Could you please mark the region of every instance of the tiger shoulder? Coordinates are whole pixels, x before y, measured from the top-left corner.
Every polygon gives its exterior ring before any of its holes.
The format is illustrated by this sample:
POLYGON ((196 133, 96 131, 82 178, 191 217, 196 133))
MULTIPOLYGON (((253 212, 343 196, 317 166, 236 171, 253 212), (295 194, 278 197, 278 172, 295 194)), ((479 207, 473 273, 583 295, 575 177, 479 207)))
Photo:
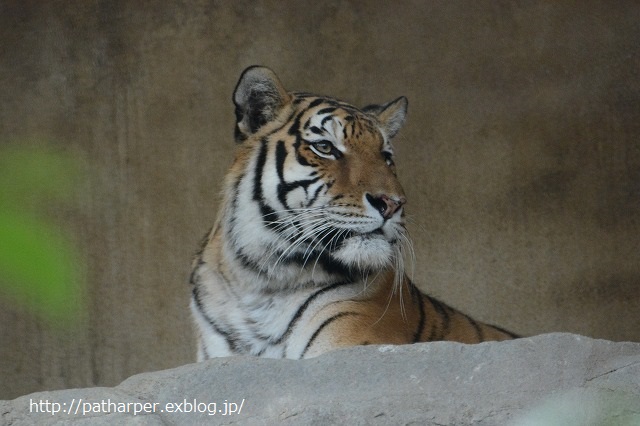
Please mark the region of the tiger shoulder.
POLYGON ((236 153, 225 180, 216 223, 204 239, 193 263, 191 309, 198 339, 198 360, 242 354, 274 358, 309 358, 340 347, 371 344, 401 344, 441 340, 469 343, 516 338, 513 333, 481 322, 421 292, 408 277, 403 263, 413 250, 405 224, 406 196, 397 176, 392 141, 405 121, 408 103, 404 96, 384 104, 359 108, 335 98, 287 91, 272 70, 256 65, 244 70, 234 91, 236 153))

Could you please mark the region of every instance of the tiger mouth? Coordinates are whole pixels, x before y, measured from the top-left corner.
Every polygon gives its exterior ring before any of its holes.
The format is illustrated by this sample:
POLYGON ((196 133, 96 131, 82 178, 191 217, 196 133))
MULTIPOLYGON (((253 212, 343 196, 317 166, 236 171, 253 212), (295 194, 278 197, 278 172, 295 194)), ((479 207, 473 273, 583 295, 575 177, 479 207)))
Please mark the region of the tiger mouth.
POLYGON ((386 241, 391 244, 395 244, 395 240, 389 240, 385 235, 381 227, 374 230, 364 233, 353 231, 348 231, 336 238, 335 247, 332 243, 332 249, 340 248, 347 240, 354 239, 359 239, 362 241, 374 239, 382 239, 386 241))
POLYGON ((312 238, 307 240, 307 244, 311 246, 318 245, 319 242, 324 248, 330 252, 335 251, 343 247, 346 241, 354 239, 359 239, 362 241, 373 239, 382 239, 393 245, 397 240, 390 241, 384 234, 382 228, 378 228, 370 232, 362 233, 351 230, 346 230, 339 228, 334 228, 332 231, 323 236, 320 240, 312 238))

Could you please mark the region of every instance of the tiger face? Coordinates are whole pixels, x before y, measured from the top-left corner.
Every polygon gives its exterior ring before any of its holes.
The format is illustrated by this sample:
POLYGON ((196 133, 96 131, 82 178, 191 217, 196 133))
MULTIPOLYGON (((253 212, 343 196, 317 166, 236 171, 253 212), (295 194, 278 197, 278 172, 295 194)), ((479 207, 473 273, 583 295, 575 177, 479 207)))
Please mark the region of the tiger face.
POLYGON ((405 119, 407 102, 404 96, 383 106, 371 106, 361 109, 335 99, 300 93, 288 93, 271 70, 261 67, 251 67, 243 74, 234 93, 237 120, 236 133, 238 152, 230 175, 232 191, 226 221, 230 224, 228 237, 234 252, 245 264, 280 280, 288 275, 295 276, 302 269, 310 269, 316 276, 341 274, 370 273, 398 261, 400 248, 407 239, 404 221, 405 194, 396 175, 391 139, 395 136, 405 119))

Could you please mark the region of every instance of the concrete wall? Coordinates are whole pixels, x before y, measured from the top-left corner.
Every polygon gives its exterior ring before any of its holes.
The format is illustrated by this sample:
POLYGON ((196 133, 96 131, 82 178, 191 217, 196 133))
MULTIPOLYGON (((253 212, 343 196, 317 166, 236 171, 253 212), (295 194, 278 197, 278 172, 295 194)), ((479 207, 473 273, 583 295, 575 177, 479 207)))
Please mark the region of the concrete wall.
POLYGON ((397 140, 399 174, 409 198, 408 210, 417 258, 415 277, 425 290, 474 315, 524 334, 562 330, 615 340, 640 340, 640 6, 635 2, 526 2, 328 1, 324 2, 78 1, 57 2, 0 1, 0 144, 40 139, 64 152, 73 153, 92 171, 73 207, 50 206, 47 217, 73 234, 86 259, 89 314, 72 329, 56 329, 0 295, 0 399, 38 390, 115 384, 135 373, 171 367, 194 361, 194 345, 187 307, 190 260, 200 238, 213 223, 221 179, 232 154, 233 109, 229 98, 241 70, 252 63, 271 66, 290 89, 333 95, 360 105, 406 96, 411 100, 408 122, 397 140))

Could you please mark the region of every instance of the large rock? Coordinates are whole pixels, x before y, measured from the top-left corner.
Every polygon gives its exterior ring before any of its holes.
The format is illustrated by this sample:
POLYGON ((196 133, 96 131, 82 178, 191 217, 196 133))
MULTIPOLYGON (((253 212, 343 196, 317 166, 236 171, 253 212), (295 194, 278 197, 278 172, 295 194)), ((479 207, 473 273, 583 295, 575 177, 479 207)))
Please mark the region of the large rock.
POLYGON ((218 359, 168 370, 133 376, 114 388, 88 388, 36 393, 0 403, 0 413, 3 422, 11 425, 83 423, 108 424, 127 422, 143 424, 276 424, 346 424, 351 425, 404 424, 451 425, 636 425, 640 424, 640 343, 617 343, 568 334, 549 334, 507 342, 467 345, 444 342, 399 346, 375 346, 350 348, 305 361, 259 359, 246 357, 218 359))

